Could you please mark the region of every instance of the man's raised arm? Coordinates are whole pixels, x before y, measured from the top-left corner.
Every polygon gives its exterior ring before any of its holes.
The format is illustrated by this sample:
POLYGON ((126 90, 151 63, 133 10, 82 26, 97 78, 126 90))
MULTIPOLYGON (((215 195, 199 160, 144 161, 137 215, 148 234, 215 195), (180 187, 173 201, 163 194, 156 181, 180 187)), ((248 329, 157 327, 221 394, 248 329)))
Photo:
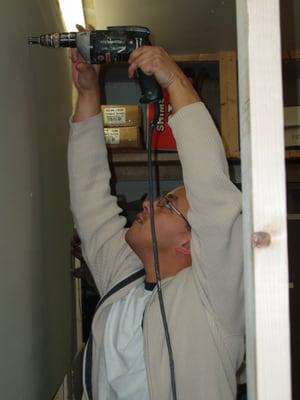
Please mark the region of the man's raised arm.
POLYGON ((155 47, 145 47, 136 50, 131 54, 129 71, 131 76, 137 68, 141 68, 145 73, 154 74, 159 83, 169 91, 173 114, 169 122, 176 140, 178 153, 182 166, 184 183, 186 190, 189 207, 188 219, 192 229, 192 266, 201 289, 207 296, 207 306, 212 308, 229 331, 239 334, 243 328, 242 307, 243 301, 242 278, 242 257, 241 196, 240 191, 234 186, 229 177, 227 160, 221 138, 209 113, 188 79, 172 59, 163 49, 155 47))
POLYGON ((71 206, 75 224, 82 243, 83 254, 92 273, 101 296, 113 285, 136 270, 141 268, 141 262, 128 246, 124 238, 125 232, 125 218, 119 215, 121 211, 117 204, 116 199, 110 192, 110 180, 111 176, 107 159, 107 151, 104 139, 102 114, 100 114, 99 65, 89 65, 84 62, 76 49, 72 49, 71 57, 72 63, 72 74, 74 83, 77 89, 78 95, 75 113, 70 123, 71 127, 68 152, 68 160, 71 206))

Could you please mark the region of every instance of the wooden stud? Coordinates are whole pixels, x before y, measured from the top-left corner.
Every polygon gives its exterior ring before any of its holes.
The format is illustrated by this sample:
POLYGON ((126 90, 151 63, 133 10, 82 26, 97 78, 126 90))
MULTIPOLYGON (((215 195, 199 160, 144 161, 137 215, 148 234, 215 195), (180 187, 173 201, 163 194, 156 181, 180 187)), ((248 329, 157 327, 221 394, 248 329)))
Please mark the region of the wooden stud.
POLYGON ((279 0, 236 0, 237 12, 239 69, 239 97, 242 165, 245 279, 247 359, 248 400, 291 400, 290 345, 289 314, 289 291, 287 245, 285 172, 282 91, 280 37, 279 0), (252 247, 253 232, 265 232, 268 246, 252 247))
POLYGON ((238 158, 239 154, 238 127, 237 89, 237 77, 236 54, 235 52, 221 52, 220 55, 219 69, 220 73, 220 89, 221 111, 221 133, 226 153, 229 158, 238 158))

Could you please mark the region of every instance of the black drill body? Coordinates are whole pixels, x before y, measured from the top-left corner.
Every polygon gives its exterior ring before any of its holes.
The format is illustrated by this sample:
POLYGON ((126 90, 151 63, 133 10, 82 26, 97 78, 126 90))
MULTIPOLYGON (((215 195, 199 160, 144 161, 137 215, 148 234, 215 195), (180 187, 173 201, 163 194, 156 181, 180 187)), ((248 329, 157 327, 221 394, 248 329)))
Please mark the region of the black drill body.
MULTIPOLYGON (((146 45, 151 45, 149 38, 150 32, 148 28, 136 26, 118 26, 114 27, 108 27, 107 30, 99 30, 79 32, 59 33, 45 34, 38 37, 29 38, 29 44, 39 44, 43 46, 56 48, 61 47, 76 47, 85 61, 90 64, 97 64, 123 61, 127 61, 132 51, 139 47, 146 45)), ((147 103, 159 101, 162 97, 162 93, 161 88, 153 76, 146 75, 139 68, 136 73, 137 78, 141 87, 142 94, 141 103, 147 103)))
POLYGON ((112 27, 105 31, 92 31, 90 35, 90 55, 91 63, 98 63, 116 61, 127 61, 132 51, 144 45, 150 45, 149 34, 151 33, 147 30, 143 31, 137 29, 135 30, 131 27, 125 28, 112 27))

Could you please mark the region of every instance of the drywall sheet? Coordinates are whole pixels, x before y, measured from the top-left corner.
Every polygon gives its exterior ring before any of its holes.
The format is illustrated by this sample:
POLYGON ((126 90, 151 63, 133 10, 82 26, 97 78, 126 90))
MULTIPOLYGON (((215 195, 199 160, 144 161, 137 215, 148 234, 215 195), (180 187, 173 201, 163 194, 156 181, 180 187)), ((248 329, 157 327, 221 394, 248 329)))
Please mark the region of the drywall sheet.
POLYGON ((27 46, 27 34, 63 30, 57 1, 48 0, 11 0, 0 4, 0 22, 1 26, 0 99, 0 244, 1 275, 0 292, 1 323, 0 334, 1 351, 0 364, 0 398, 7 400, 47 400, 52 398, 61 381, 70 362, 72 342, 71 305, 71 287, 69 245, 72 229, 69 207, 66 165, 66 152, 68 129, 68 118, 71 112, 71 89, 67 50, 53 50, 27 46))

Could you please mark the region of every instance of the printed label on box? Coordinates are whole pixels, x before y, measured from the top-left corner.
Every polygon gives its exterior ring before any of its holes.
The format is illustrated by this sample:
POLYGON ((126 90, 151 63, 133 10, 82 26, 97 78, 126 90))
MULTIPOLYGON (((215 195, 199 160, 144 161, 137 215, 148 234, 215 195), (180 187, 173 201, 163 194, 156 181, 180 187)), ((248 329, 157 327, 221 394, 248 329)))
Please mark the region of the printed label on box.
POLYGON ((120 132, 119 128, 104 128, 104 130, 105 140, 106 144, 119 144, 120 142, 120 132))
POLYGON ((118 124, 125 123, 126 121, 126 108, 124 107, 109 107, 104 109, 104 116, 103 114, 104 120, 104 124, 118 124))
POLYGON ((290 147, 299 147, 300 145, 300 127, 298 126, 294 126, 296 127, 288 126, 290 127, 285 127, 285 147, 289 148, 290 147))

